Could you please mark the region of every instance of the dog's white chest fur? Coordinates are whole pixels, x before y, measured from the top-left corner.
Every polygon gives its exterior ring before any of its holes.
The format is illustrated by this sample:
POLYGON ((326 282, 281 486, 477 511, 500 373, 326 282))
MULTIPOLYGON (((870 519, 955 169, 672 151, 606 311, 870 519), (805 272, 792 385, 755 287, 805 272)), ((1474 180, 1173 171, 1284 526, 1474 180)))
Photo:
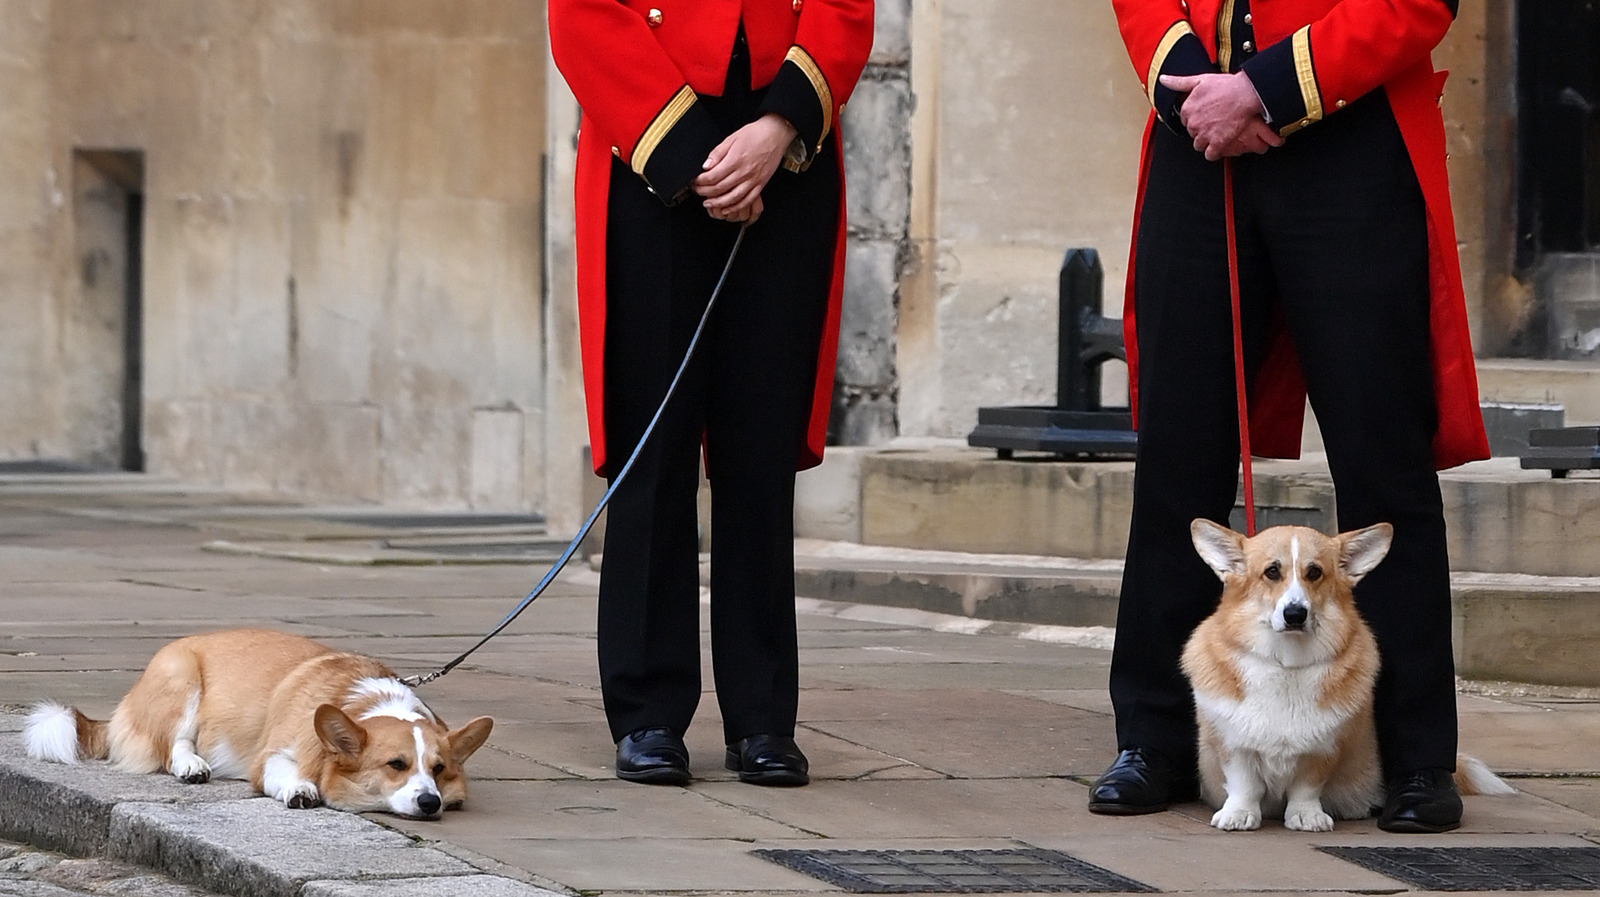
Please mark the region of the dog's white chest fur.
POLYGON ((1283 794, 1302 755, 1330 753, 1341 729, 1353 717, 1353 711, 1320 706, 1317 700, 1332 669, 1326 664, 1289 668, 1254 655, 1244 655, 1236 664, 1244 692, 1242 699, 1196 691, 1196 704, 1199 715, 1213 727, 1218 740, 1236 754, 1251 755, 1269 794, 1283 794))
POLYGON ((1316 697, 1322 693, 1324 681, 1331 672, 1327 663, 1289 669, 1251 654, 1240 659, 1237 667, 1243 687, 1243 699, 1196 692, 1197 709, 1212 722, 1225 742, 1236 748, 1268 754, 1297 755, 1326 749, 1338 728, 1350 719, 1351 713, 1320 706, 1316 697))

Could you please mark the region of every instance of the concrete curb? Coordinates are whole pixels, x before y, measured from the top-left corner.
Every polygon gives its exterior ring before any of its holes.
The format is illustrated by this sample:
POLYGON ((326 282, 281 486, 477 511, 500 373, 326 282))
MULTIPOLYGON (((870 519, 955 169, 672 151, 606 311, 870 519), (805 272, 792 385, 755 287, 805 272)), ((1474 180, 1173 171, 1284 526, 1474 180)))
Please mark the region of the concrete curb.
POLYGON ((453 856, 361 816, 329 810, 292 811, 267 798, 256 796, 244 782, 226 781, 188 787, 165 775, 127 775, 99 762, 67 767, 26 758, 17 733, 21 722, 14 714, 0 716, 0 838, 79 856, 100 856, 153 868, 189 885, 239 897, 406 897, 446 893, 468 897, 555 897, 559 893, 483 871, 453 856))

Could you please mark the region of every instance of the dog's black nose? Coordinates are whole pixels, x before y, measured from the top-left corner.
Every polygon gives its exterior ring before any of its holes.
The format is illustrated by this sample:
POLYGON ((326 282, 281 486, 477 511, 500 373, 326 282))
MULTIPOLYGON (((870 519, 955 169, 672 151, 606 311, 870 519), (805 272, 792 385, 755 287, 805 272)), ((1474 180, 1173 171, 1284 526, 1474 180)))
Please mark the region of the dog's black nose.
POLYGON ((1309 615, 1308 609, 1304 604, 1288 604, 1283 610, 1283 618, 1287 629, 1296 630, 1303 630, 1309 615))
POLYGON ((430 816, 439 813, 441 808, 441 799, 438 795, 431 793, 424 793, 417 798, 418 808, 422 814, 430 816))

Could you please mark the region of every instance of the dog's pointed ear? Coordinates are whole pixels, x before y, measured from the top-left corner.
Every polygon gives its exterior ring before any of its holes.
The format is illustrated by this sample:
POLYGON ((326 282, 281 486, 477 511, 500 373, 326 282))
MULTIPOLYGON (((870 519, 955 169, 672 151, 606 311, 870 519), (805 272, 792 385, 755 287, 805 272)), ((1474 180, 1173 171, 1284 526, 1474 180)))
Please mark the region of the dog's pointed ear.
POLYGON ((464 763, 486 741, 493 727, 493 720, 489 717, 480 717, 447 734, 450 754, 457 763, 464 763))
POLYGON ((1220 579, 1225 579, 1230 575, 1244 574, 1247 566, 1243 546, 1244 537, 1240 534, 1205 518, 1198 518, 1191 522, 1191 534, 1194 545, 1201 557, 1220 579))
POLYGON ((1340 564, 1352 585, 1358 582, 1385 558, 1392 544, 1393 528, 1389 523, 1381 523, 1339 535, 1340 553, 1340 564))
POLYGON ((366 745, 367 739, 366 731, 339 708, 330 704, 321 704, 314 713, 314 728, 321 742, 330 753, 353 757, 359 755, 366 745))

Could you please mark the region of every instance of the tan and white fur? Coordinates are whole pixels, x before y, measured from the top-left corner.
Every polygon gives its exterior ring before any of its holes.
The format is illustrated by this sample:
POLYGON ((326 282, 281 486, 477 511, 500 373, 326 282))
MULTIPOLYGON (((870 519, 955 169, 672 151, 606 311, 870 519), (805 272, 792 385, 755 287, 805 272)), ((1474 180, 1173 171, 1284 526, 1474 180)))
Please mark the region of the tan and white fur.
POLYGON ((352 812, 384 811, 411 818, 438 818, 444 810, 460 808, 468 793, 463 763, 486 741, 494 721, 484 716, 452 731, 386 666, 370 658, 338 651, 306 638, 268 630, 240 629, 181 638, 161 648, 107 721, 91 720, 77 710, 52 703, 39 704, 30 715, 23 734, 29 756, 73 765, 84 759, 108 759, 121 769, 141 773, 165 771, 188 783, 202 783, 212 778, 247 778, 258 791, 296 809, 321 805, 352 812))
MULTIPOLYGON (((1331 537, 1306 527, 1276 526, 1250 538, 1202 518, 1190 526, 1197 552, 1225 584, 1219 606, 1190 636, 1181 661, 1193 688, 1199 733, 1198 755, 1202 798, 1216 810, 1210 824, 1221 830, 1259 829, 1263 818, 1282 818, 1288 830, 1332 831, 1335 819, 1365 818, 1385 801, 1373 712, 1373 690, 1380 666, 1377 642, 1355 606, 1352 588, 1384 559, 1392 542, 1393 528, 1385 523, 1331 537)), ((1475 758, 1458 756, 1455 780, 1462 793, 1507 793, 1513 790, 1475 758)))

